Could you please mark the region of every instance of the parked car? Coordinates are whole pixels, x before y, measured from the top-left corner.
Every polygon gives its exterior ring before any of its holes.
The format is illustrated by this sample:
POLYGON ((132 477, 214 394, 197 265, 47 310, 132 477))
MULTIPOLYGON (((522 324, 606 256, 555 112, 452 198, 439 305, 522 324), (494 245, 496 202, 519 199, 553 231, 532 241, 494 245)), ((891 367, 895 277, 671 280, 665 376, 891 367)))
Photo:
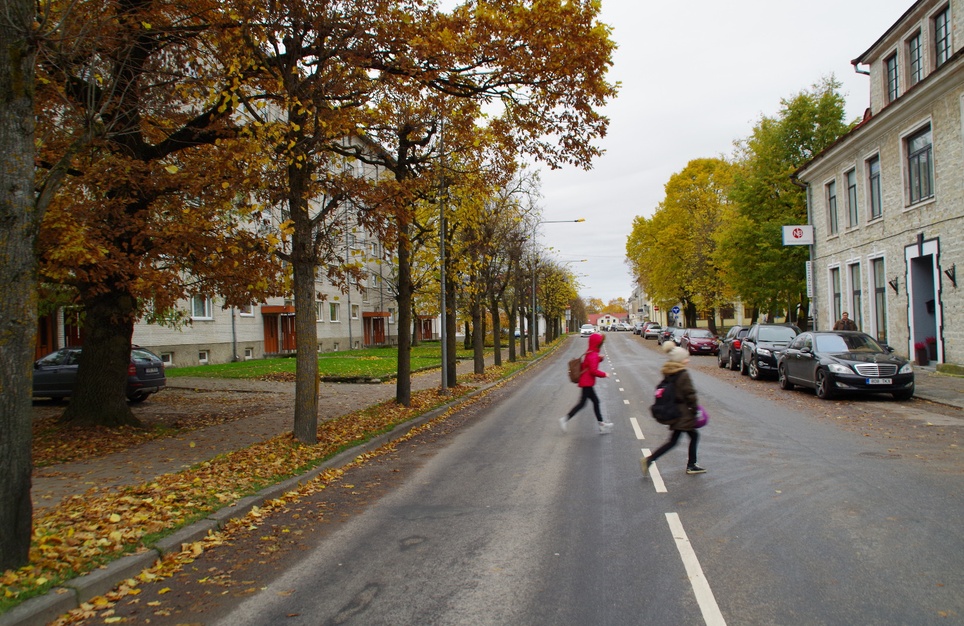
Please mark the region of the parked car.
POLYGON ((778 378, 781 388, 789 391, 796 385, 815 389, 817 397, 826 400, 839 393, 891 393, 895 399, 904 400, 911 398, 914 393, 914 366, 906 359, 895 354, 892 347, 882 345, 865 333, 854 331, 804 332, 794 339, 780 357, 778 365, 778 378))
POLYGON ((628 324, 623 322, 618 322, 614 324, 614 330, 619 331, 630 331, 632 327, 628 324))
POLYGON ((682 340, 682 336, 686 329, 679 327, 671 327, 671 335, 668 339, 664 339, 664 342, 668 340, 674 342, 678 346, 680 345, 682 340))
POLYGON ((583 324, 580 329, 580 336, 587 337, 595 332, 595 327, 591 324, 583 324))
POLYGON ((679 346, 688 351, 690 355, 701 354, 711 354, 716 355, 719 350, 719 345, 717 337, 710 331, 706 329, 690 328, 686 328, 682 334, 679 346))
POLYGON ((675 327, 668 326, 661 329, 658 334, 656 339, 658 344, 661 345, 668 340, 672 340, 673 334, 675 327))
POLYGON ((643 322, 635 322, 633 325, 633 334, 637 335, 641 335, 643 326, 643 322))
POLYGON ((737 370, 739 366, 738 364, 741 352, 742 339, 745 337, 749 330, 747 326, 738 325, 730 328, 725 336, 720 342, 718 354, 718 366, 721 368, 727 367, 732 370, 737 370))
POLYGON ((741 342, 741 355, 739 367, 741 374, 748 375, 756 381, 765 375, 776 375, 778 358, 780 354, 800 332, 799 328, 791 324, 752 324, 741 342))
MULTIPOLYGON (((56 351, 34 362, 33 383, 33 396, 41 398, 64 398, 72 395, 76 381, 81 347, 68 347, 56 351)), ((136 403, 143 401, 152 394, 158 392, 166 386, 166 379, 163 361, 159 356, 146 349, 134 346, 131 352, 126 393, 128 401, 136 403)))
POLYGON ((659 333, 662 329, 661 325, 657 323, 651 323, 643 329, 643 335, 644 339, 656 339, 659 333))

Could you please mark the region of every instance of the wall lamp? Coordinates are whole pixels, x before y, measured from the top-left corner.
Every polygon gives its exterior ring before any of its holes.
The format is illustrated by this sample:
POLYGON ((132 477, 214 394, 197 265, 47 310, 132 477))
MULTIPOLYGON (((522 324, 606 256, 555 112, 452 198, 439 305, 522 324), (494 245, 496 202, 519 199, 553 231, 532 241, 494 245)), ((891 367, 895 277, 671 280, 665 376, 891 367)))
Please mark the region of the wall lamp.
POLYGON ((899 294, 899 276, 894 276, 896 277, 892 280, 888 281, 888 283, 893 290, 894 290, 895 294, 899 294))
POLYGON ((954 264, 948 269, 944 270, 945 275, 950 279, 955 288, 957 287, 956 280, 956 264, 954 264))

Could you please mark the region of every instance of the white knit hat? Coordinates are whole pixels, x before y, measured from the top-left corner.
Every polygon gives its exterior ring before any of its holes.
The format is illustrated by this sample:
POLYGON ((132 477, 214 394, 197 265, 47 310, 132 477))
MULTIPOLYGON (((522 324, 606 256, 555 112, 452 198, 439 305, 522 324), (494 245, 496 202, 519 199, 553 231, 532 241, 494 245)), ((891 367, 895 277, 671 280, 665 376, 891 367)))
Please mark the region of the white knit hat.
POLYGON ((687 351, 677 346, 675 342, 671 341, 665 341, 662 345, 662 349, 667 355, 669 361, 682 363, 690 357, 687 351))

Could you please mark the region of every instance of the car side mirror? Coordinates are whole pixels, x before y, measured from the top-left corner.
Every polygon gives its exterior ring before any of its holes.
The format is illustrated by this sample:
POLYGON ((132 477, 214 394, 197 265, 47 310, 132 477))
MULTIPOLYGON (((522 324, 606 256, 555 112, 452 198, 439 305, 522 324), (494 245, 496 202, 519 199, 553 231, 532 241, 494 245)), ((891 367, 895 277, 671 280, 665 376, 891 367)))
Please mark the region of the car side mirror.
POLYGON ((884 347, 888 353, 892 353, 896 351, 895 350, 892 346, 888 345, 885 345, 884 347))
POLYGON ((808 346, 807 346, 800 348, 800 352, 806 354, 812 354, 812 348, 808 346))

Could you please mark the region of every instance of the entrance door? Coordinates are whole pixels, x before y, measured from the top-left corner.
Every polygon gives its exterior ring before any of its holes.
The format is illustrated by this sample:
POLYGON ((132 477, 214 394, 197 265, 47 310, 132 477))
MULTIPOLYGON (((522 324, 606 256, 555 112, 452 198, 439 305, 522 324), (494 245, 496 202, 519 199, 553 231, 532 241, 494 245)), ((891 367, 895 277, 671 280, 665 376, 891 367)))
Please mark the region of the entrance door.
POLYGON ((265 354, 276 354, 280 352, 279 347, 279 315, 275 314, 263 314, 264 342, 264 350, 265 354))
POLYGON ((937 265, 939 246, 939 240, 935 239, 928 241, 921 241, 905 249, 908 270, 907 283, 910 337, 909 354, 914 355, 914 345, 931 339, 937 346, 937 362, 943 361, 943 347, 940 340, 942 324, 942 312, 939 287, 939 271, 937 265))

